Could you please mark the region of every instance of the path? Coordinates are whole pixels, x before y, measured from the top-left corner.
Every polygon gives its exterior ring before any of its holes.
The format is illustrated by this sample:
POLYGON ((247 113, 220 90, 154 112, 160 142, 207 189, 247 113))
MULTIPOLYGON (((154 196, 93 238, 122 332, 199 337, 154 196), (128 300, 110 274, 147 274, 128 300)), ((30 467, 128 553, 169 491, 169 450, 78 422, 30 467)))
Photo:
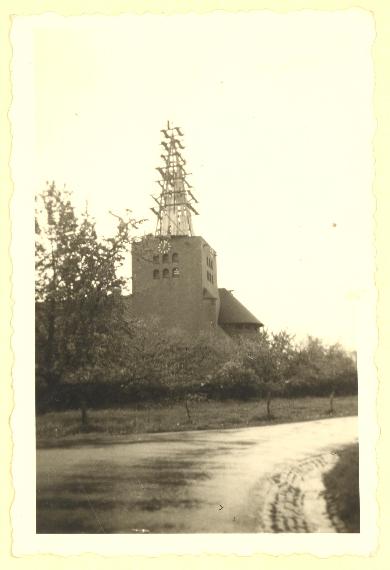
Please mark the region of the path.
POLYGON ((357 440, 357 417, 349 417, 280 425, 226 430, 146 434, 115 440, 108 438, 92 443, 37 450, 37 532, 52 533, 124 533, 163 532, 167 533, 200 532, 330 532, 337 530, 327 517, 321 492, 321 472, 336 460, 333 450, 357 440))

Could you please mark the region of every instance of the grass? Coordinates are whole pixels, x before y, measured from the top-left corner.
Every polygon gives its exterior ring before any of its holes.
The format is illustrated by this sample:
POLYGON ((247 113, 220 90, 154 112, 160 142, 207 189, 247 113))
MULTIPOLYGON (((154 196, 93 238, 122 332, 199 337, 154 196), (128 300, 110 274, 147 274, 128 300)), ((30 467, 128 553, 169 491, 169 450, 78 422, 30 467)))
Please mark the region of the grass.
MULTIPOLYGON (((88 426, 81 426, 81 413, 77 410, 61 412, 52 412, 37 416, 36 423, 37 444, 41 446, 49 445, 63 438, 75 438, 85 434, 108 435, 122 435, 147 433, 244 427, 313 420, 329 417, 329 398, 313 397, 296 399, 275 399, 271 406, 272 419, 267 418, 265 401, 205 401, 189 404, 190 421, 184 403, 158 405, 154 404, 139 406, 88 411, 88 426)), ((357 415, 357 396, 346 396, 335 398, 333 417, 357 415)))
POLYGON ((358 444, 345 447, 338 452, 340 457, 333 469, 324 476, 324 481, 327 493, 330 498, 338 516, 345 525, 348 532, 355 533, 360 532, 360 512, 359 489, 359 455, 358 444))

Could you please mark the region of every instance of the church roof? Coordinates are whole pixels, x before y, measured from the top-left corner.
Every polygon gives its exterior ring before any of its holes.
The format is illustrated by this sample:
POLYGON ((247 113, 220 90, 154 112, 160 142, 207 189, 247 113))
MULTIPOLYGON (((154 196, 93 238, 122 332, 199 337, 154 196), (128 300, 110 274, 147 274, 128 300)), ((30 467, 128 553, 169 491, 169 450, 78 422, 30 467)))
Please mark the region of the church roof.
POLYGON ((231 292, 224 288, 219 288, 220 304, 218 323, 222 325, 225 324, 255 324, 259 326, 264 326, 261 322, 233 296, 231 292))
POLYGON ((203 288, 203 298, 206 299, 210 299, 217 300, 217 296, 210 292, 207 288, 203 288))

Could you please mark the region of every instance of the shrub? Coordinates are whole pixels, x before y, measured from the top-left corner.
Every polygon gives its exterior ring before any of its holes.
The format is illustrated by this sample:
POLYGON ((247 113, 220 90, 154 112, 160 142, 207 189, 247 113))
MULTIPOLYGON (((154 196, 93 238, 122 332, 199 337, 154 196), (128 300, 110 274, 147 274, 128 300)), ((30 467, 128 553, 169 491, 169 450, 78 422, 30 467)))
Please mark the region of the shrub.
POLYGON ((207 384, 204 388, 207 393, 214 398, 227 399, 231 398, 244 399, 249 399, 259 395, 259 380, 254 371, 237 362, 228 361, 222 365, 215 375, 210 378, 207 384))

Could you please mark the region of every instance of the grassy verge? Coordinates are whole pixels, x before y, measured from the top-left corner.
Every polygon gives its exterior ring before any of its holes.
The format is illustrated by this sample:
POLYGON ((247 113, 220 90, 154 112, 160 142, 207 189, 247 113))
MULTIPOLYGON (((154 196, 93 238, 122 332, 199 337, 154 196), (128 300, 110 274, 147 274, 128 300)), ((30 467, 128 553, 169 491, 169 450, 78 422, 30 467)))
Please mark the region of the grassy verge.
POLYGON ((324 481, 327 495, 330 499, 330 504, 337 515, 345 525, 347 532, 356 533, 360 532, 360 512, 359 489, 359 457, 358 444, 347 446, 339 452, 340 458, 338 462, 332 470, 324 476, 324 481))
MULTIPOLYGON (((265 402, 221 401, 198 402, 189 404, 190 420, 184 403, 130 407, 124 409, 116 408, 89 411, 87 428, 82 429, 80 418, 80 411, 51 412, 37 417, 36 425, 37 445, 44 445, 60 439, 84 435, 86 431, 90 434, 111 435, 121 435, 203 429, 217 429, 263 425, 311 420, 329 417, 329 402, 327 398, 308 397, 297 399, 276 399, 272 403, 273 420, 267 419, 265 402)), ((347 396, 335 399, 334 417, 357 415, 357 396, 347 396)))

